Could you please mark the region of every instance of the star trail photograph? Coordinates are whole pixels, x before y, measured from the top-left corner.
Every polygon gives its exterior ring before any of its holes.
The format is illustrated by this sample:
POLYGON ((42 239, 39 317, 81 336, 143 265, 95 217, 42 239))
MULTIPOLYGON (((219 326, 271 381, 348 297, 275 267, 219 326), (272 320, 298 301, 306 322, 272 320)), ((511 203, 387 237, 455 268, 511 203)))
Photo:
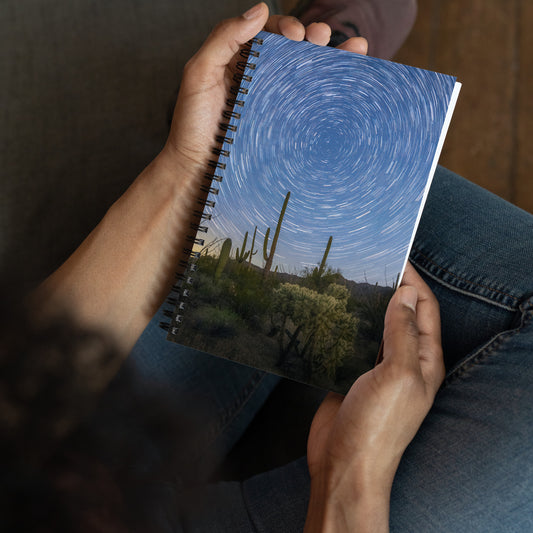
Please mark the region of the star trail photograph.
POLYGON ((459 87, 453 77, 304 42, 296 42, 262 31, 252 46, 236 102, 226 128, 213 184, 217 189, 204 213, 207 231, 195 249, 191 285, 174 314, 169 336, 173 341, 324 388, 345 392, 358 375, 373 367, 381 339, 385 309, 402 276, 459 87))

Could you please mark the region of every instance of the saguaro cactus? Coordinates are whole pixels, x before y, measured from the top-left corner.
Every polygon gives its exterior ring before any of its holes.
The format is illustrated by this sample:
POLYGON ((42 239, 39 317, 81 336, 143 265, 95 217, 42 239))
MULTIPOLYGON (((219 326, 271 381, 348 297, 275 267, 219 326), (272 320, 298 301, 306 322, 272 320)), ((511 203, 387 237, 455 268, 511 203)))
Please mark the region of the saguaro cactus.
POLYGON ((241 249, 240 250, 238 246, 236 249, 235 256, 236 261, 239 263, 243 263, 247 259, 250 254, 250 252, 245 252, 248 236, 248 232, 246 232, 243 241, 241 249))
POLYGON ((229 258, 232 242, 230 238, 226 238, 223 243, 221 249, 217 264, 215 270, 214 277, 217 281, 220 277, 229 258))
POLYGON ((326 266, 327 257, 329 253, 331 247, 332 241, 333 236, 330 236, 322 259, 319 267, 318 274, 320 277, 324 274, 326 266))
POLYGON ((274 235, 269 253, 267 253, 268 241, 269 240, 270 228, 267 228, 264 241, 263 248, 263 255, 265 262, 264 271, 264 275, 267 276, 271 270, 281 226, 285 213, 286 209, 290 196, 290 190, 286 196, 280 213, 275 233, 274 235))
POLYGON ((251 265, 253 256, 257 254, 257 250, 254 251, 255 242, 257 230, 257 226, 255 226, 253 236, 252 241, 249 258, 248 263, 250 265, 251 265))

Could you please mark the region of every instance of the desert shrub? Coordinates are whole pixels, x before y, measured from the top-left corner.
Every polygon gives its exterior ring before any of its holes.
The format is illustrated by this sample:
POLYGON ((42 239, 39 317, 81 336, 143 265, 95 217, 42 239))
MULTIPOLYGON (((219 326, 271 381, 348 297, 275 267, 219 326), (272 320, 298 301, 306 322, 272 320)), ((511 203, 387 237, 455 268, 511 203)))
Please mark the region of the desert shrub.
POLYGON ((220 299, 224 291, 224 287, 222 283, 219 283, 214 280, 213 276, 202 271, 199 271, 194 274, 194 298, 201 302, 211 303, 216 302, 220 299))
POLYGON ((276 284, 274 275, 265 280, 262 271, 235 263, 230 275, 235 285, 235 290, 232 296, 233 308, 240 316, 247 320, 253 320, 266 314, 271 304, 271 296, 273 285, 276 284))
POLYGON ((304 273, 301 283, 303 286, 318 292, 323 293, 327 288, 333 284, 337 284, 341 278, 340 272, 334 270, 329 267, 325 270, 321 270, 317 267, 313 268, 314 269, 307 268, 304 273))
POLYGON ((194 299, 202 303, 213 305, 222 308, 233 308, 235 295, 238 291, 235 281, 224 272, 217 280, 210 273, 199 270, 194 273, 194 299))
POLYGON ((242 321, 238 315, 229 309, 222 309, 215 307, 202 307, 195 310, 194 314, 191 318, 192 325, 198 332, 212 337, 225 338, 230 338, 235 336, 242 325, 242 321))
POLYGON ((292 355, 305 359, 310 374, 317 371, 334 378, 337 367, 339 367, 351 348, 357 331, 357 319, 345 310, 348 300, 348 291, 345 287, 333 284, 327 288, 324 294, 295 284, 283 283, 274 291, 272 309, 274 314, 273 321, 277 325, 280 354, 279 365, 283 366, 292 355))
POLYGON ((202 255, 197 259, 197 264, 199 271, 209 274, 213 276, 215 271, 218 259, 211 255, 202 255))
POLYGON ((359 299, 355 304, 358 316, 360 317, 360 334, 367 339, 378 342, 380 342, 382 337, 384 325, 384 320, 387 307, 393 292, 392 289, 389 291, 374 291, 359 299))

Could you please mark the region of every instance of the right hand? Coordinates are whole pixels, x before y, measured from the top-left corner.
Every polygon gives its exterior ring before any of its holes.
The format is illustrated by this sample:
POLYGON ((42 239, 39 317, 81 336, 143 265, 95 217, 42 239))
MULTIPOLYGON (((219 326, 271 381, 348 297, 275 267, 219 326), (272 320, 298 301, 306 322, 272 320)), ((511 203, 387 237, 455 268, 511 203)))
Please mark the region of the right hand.
POLYGON ((337 394, 329 394, 318 410, 313 421, 308 442, 308 461, 311 478, 311 502, 305 531, 328 531, 325 526, 340 518, 350 531, 366 531, 367 520, 372 522, 372 531, 387 531, 389 500, 393 479, 402 455, 430 409, 437 391, 444 378, 444 368, 441 345, 439 308, 435 296, 409 263, 401 286, 394 294, 388 306, 385 321, 383 361, 358 379, 344 398, 337 394))

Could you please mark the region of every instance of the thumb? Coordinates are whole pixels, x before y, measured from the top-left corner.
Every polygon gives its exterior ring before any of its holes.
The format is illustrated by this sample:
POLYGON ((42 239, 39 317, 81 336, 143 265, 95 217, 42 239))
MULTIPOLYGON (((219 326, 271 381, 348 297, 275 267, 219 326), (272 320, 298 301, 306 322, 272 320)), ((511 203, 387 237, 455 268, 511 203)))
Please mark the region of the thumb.
POLYGON ((410 367, 418 367, 419 330, 417 320, 417 312, 418 292, 415 286, 406 285, 399 287, 389 302, 385 318, 385 325, 383 338, 384 342, 384 359, 393 357, 398 364, 410 367))
POLYGON ((215 27, 193 59, 197 66, 206 72, 211 72, 215 69, 220 68, 224 68, 238 51, 240 46, 245 43, 257 34, 264 26, 268 18, 269 12, 267 5, 263 2, 252 7, 241 16, 225 20, 221 22, 215 27))

